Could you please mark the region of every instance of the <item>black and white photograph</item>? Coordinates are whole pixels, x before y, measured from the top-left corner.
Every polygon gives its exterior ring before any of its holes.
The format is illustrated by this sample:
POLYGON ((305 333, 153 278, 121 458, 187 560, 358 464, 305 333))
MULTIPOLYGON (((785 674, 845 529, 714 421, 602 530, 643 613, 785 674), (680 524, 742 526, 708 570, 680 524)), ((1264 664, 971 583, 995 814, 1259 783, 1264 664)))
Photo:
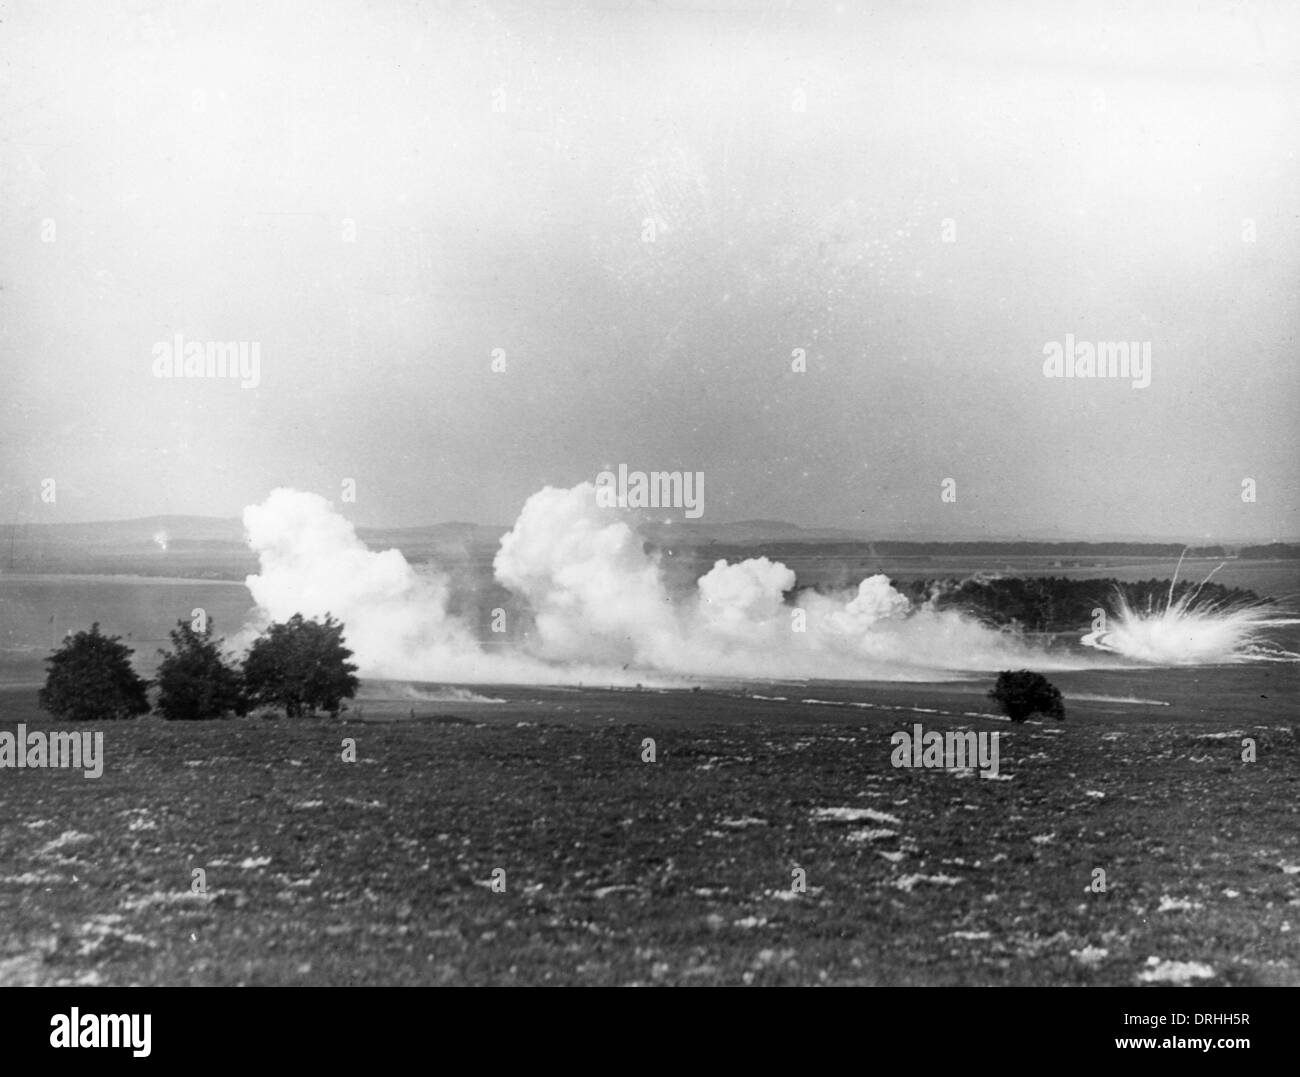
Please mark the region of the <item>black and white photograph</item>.
MULTIPOLYGON (((1168 1024, 1153 1003, 1105 1026, 1110 1048, 1250 1052, 1247 1008, 1166 989, 1300 987, 1300 378, 1300 6, 1267 0, 920 0, 2 0, 0 31, 0 987, 602 987, 1121 988, 1197 1016, 1168 1024)), ((149 1025, 97 1014, 84 991, 37 1034, 53 1048, 149 1051, 149 1025)))

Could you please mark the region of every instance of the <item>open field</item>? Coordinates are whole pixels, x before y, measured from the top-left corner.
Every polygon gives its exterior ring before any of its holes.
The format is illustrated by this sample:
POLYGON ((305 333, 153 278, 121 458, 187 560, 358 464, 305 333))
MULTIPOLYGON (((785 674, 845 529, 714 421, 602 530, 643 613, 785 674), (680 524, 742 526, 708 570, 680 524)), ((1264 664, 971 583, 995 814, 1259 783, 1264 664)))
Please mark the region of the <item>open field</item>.
MULTIPOLYGON (((698 692, 426 686, 370 682, 340 721, 239 720, 178 726, 153 718, 105 726, 104 777, 49 770, 0 769, 0 984, 564 983, 1131 984, 1162 962, 1198 962, 1199 984, 1300 984, 1300 747, 1296 664, 1253 661, 1237 666, 1054 672, 1070 711, 1066 724, 1012 726, 987 714, 989 677, 938 684, 713 684, 698 692), (890 735, 915 724, 1000 732, 1002 779, 891 767, 890 735), (1257 762, 1241 762, 1242 737, 1256 740, 1257 762), (191 893, 192 871, 206 872, 206 896, 191 893), (357 762, 341 760, 343 738, 356 739, 357 762), (656 740, 657 761, 641 762, 644 738, 656 740), (794 868, 806 871, 807 892, 791 891, 794 868), (504 893, 488 886, 495 868, 506 872, 504 893), (1097 868, 1106 871, 1106 892, 1090 890, 1097 868)), ((251 612, 244 586, 207 580, 69 575, 0 578, 0 731, 60 728, 34 706, 50 642, 97 619, 137 648, 136 666, 149 674, 169 626, 201 605, 228 636, 251 612)), ((1295 563, 1234 565, 1215 578, 1280 596, 1295 593, 1295 563)), ((815 557, 798 567, 802 583, 854 578, 860 566, 815 557)), ((1099 568, 1098 573, 1136 579, 1170 575, 1173 565, 1156 561, 1099 568)), ((899 565, 865 567, 909 575, 968 575, 980 565, 899 565)), ((456 572, 457 585, 483 587, 480 604, 495 600, 482 577, 456 572)), ((1049 575, 1054 569, 1026 557, 1020 572, 1049 575)), ((1190 577, 1214 566, 1183 566, 1190 577)))
MULTIPOLYGON (((0 770, 0 984, 1134 984, 1153 969, 1176 979, 1198 962, 1202 984, 1300 985, 1300 740, 1295 723, 1295 666, 1260 665, 1227 669, 1059 676, 1071 712, 1065 724, 1014 726, 988 716, 981 685, 733 685, 694 693, 370 685, 342 720, 242 720, 184 725, 148 719, 106 726, 103 778, 56 770, 0 770), (961 727, 1001 732, 1001 779, 890 766, 890 734, 922 721, 928 730, 961 727), (1257 741, 1257 762, 1241 762, 1242 737, 1257 741), (206 871, 206 896, 190 892, 195 868, 206 871), (343 738, 355 738, 357 762, 341 760, 343 738), (806 871, 807 892, 791 892, 794 868, 806 871), (657 761, 641 761, 645 737, 656 740, 657 761), (1106 871, 1106 892, 1090 891, 1096 868, 1106 871), (505 892, 489 888, 495 869, 505 870, 505 892)), ((0 690, 0 731, 51 726, 27 690, 0 690)))

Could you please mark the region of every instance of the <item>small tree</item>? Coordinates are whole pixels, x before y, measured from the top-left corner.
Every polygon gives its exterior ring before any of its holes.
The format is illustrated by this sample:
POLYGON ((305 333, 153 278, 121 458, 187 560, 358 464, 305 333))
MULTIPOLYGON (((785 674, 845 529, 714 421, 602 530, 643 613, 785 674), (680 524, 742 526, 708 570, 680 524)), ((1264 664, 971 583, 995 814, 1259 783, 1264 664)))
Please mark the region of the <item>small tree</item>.
POLYGON ((150 708, 147 695, 148 681, 136 674, 131 665, 132 649, 121 642, 120 637, 101 635, 97 621, 89 631, 82 631, 66 637, 59 649, 44 660, 49 666, 45 685, 38 693, 39 706, 59 719, 72 723, 87 723, 107 719, 124 719, 147 713, 150 708))
POLYGON ((1022 722, 1032 715, 1037 714, 1061 720, 1065 720, 1065 708, 1061 692, 1040 674, 1025 669, 1017 672, 1004 671, 999 674, 995 687, 988 692, 988 696, 998 702, 1003 712, 1015 722, 1022 722))
POLYGON ((290 718, 321 709, 336 717, 343 699, 354 697, 359 682, 353 674, 357 667, 347 661, 353 653, 343 645, 343 626, 327 613, 323 624, 296 614, 287 622, 272 624, 253 644, 244 663, 244 681, 248 700, 255 705, 282 706, 290 718))
POLYGON ((207 620, 201 633, 189 623, 181 619, 170 635, 173 646, 172 652, 158 651, 163 657, 154 679, 160 688, 155 708, 166 718, 172 720, 196 720, 220 718, 233 711, 237 714, 246 714, 241 675, 237 669, 227 664, 220 650, 220 641, 212 638, 213 623, 207 620))

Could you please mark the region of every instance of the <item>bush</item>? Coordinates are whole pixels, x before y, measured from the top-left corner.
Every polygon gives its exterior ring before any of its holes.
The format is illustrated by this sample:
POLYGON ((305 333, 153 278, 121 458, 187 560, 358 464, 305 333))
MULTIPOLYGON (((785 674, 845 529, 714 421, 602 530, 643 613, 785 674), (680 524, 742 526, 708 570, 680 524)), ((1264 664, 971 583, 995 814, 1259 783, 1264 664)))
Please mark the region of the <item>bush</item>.
POLYGON ((172 652, 158 651, 163 657, 156 674, 156 682, 160 690, 155 708, 168 720, 199 720, 219 718, 231 713, 246 714, 241 675, 237 668, 226 664, 219 647, 221 641, 212 639, 213 622, 206 622, 203 632, 196 631, 191 624, 181 620, 170 634, 173 646, 172 652))
POLYGON ((107 719, 124 719, 147 713, 150 709, 147 693, 148 681, 136 674, 131 665, 132 650, 120 641, 120 637, 101 635, 97 621, 89 631, 82 631, 65 638, 60 648, 44 660, 49 664, 45 686, 38 693, 39 706, 59 719, 72 723, 86 723, 107 719))
POLYGON ((354 697, 359 682, 353 674, 357 667, 346 660, 353 654, 342 642, 343 625, 327 614, 322 624, 296 613, 288 622, 272 624, 253 644, 244 663, 245 689, 249 703, 255 706, 282 707, 290 718, 321 709, 336 717, 343 699, 354 697))
POLYGON ((1032 715, 1037 714, 1061 720, 1065 720, 1065 708, 1061 692, 1040 674, 1026 670, 1016 672, 1004 671, 999 674, 995 687, 988 692, 988 696, 997 702, 1004 713, 1016 722, 1022 722, 1032 715))

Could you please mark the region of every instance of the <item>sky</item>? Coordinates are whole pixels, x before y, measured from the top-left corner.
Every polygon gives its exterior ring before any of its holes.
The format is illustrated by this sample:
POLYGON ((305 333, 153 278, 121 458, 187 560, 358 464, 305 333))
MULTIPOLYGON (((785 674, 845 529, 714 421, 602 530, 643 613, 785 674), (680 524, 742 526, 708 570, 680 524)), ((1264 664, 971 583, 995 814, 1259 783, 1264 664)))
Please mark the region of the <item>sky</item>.
POLYGON ((703 523, 766 517, 884 537, 1250 540, 1300 537, 1296 332, 1300 314, 1300 6, 1284 3, 675 3, 45 2, 0 5, 0 521, 41 523, 187 514, 234 517, 281 485, 318 492, 360 525, 405 526, 456 520, 509 525, 533 491, 589 481, 607 468, 704 474, 703 523), (1151 356, 1147 377, 1049 377, 1044 356, 1070 342, 1130 342, 1151 356), (160 376, 160 345, 243 341, 257 377, 160 376))

